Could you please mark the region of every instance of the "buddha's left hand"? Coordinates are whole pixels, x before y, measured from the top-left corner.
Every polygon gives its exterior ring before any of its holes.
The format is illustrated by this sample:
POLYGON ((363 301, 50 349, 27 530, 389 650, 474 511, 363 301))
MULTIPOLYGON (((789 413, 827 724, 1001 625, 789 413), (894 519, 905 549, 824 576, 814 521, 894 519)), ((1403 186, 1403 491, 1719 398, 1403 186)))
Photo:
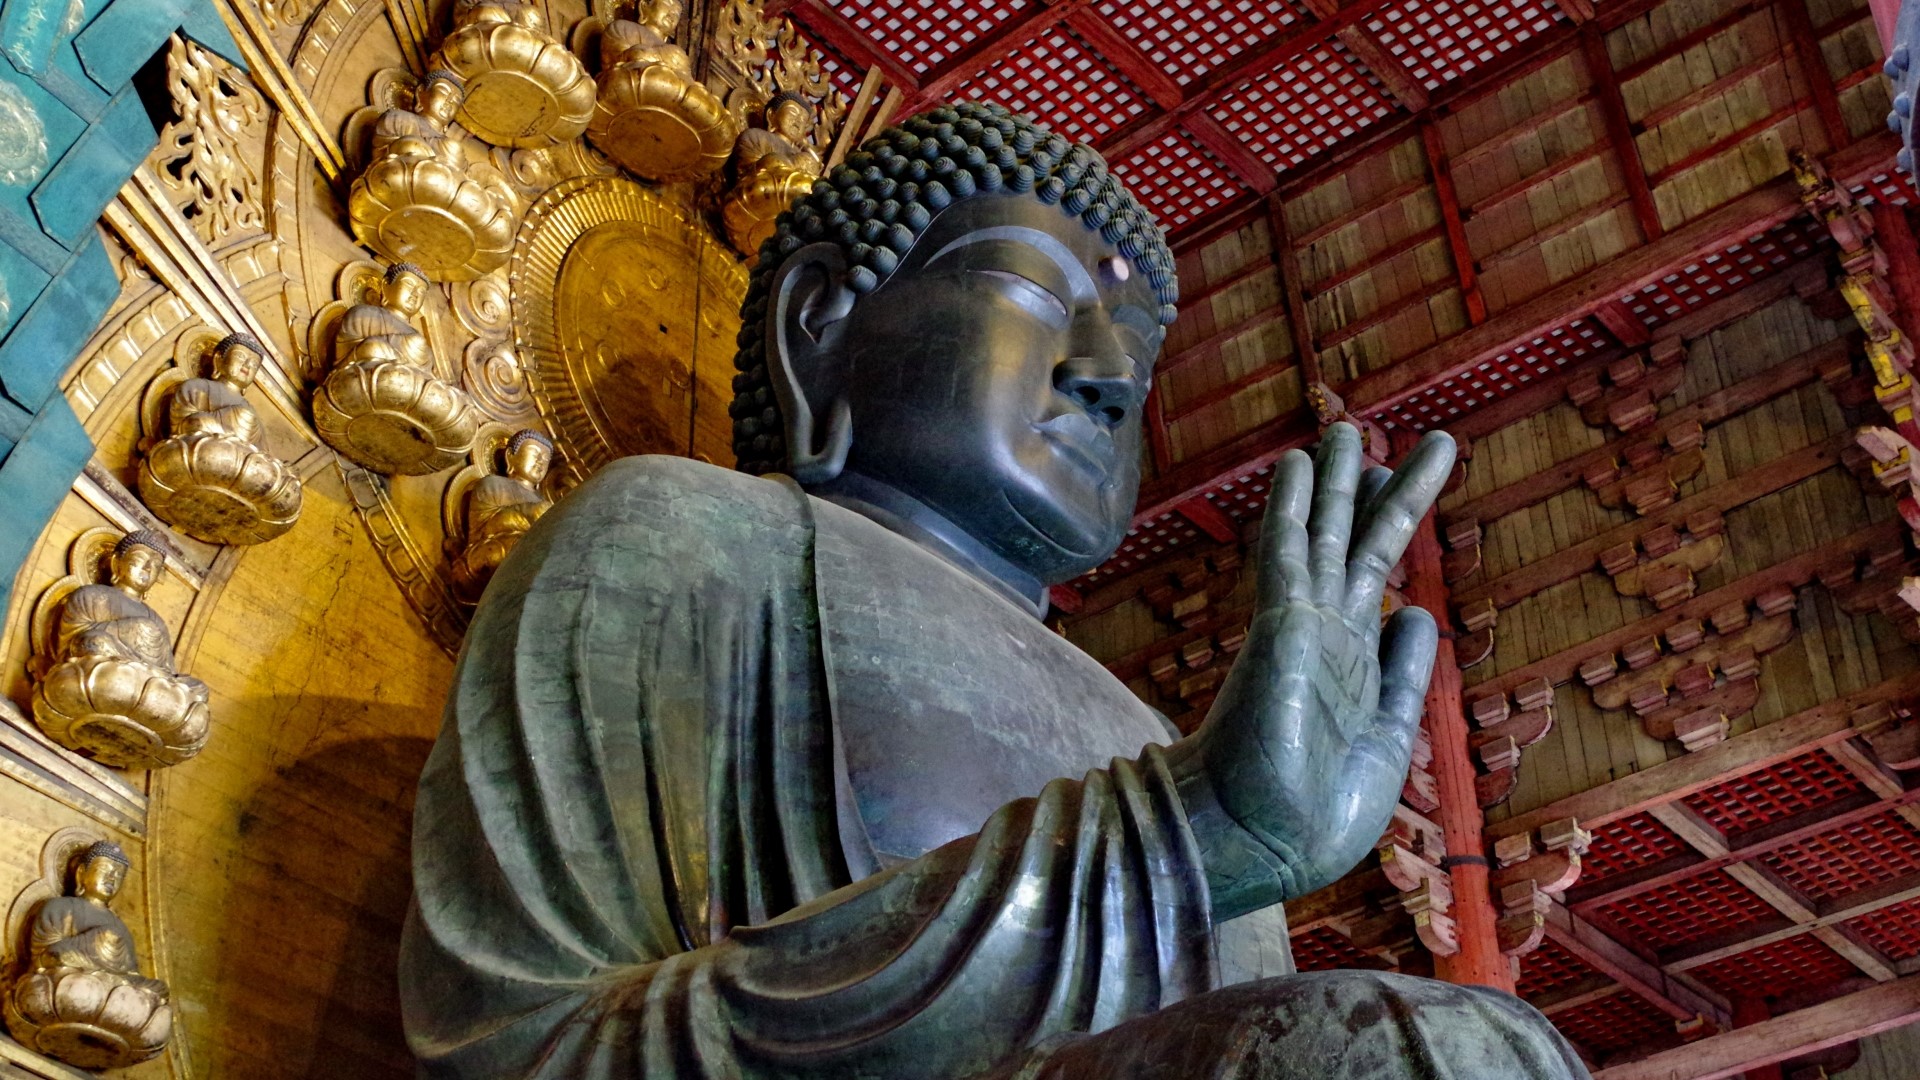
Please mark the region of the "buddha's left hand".
POLYGON ((1343 422, 1327 429, 1315 460, 1295 449, 1277 463, 1260 545, 1257 603, 1245 644, 1200 730, 1170 749, 1169 758, 1206 867, 1215 917, 1223 919, 1298 896, 1330 883, 1353 867, 1382 834, 1404 783, 1435 655, 1438 629, 1424 608, 1403 607, 1381 626, 1384 581, 1439 492, 1455 460, 1452 439, 1438 432, 1423 438, 1396 474, 1380 467, 1362 472, 1362 447, 1357 431, 1343 422))

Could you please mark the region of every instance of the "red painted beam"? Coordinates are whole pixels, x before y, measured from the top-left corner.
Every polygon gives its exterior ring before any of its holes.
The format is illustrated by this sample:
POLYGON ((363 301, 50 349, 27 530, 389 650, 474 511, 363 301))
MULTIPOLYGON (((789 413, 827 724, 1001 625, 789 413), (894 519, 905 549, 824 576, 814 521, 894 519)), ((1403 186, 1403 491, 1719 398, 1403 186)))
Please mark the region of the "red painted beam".
POLYGON ((1180 515, 1185 518, 1217 542, 1224 543, 1233 543, 1239 540, 1239 530, 1234 521, 1204 497, 1199 497, 1182 504, 1177 509, 1180 515))
POLYGON ((1447 155, 1438 129, 1430 123, 1421 126, 1421 133, 1437 200, 1439 204, 1457 278, 1471 324, 1478 325, 1484 323, 1488 316, 1487 307, 1478 287, 1476 266, 1466 233, 1447 155))
POLYGON ((1658 239, 1664 232, 1628 118, 1619 78, 1609 59, 1604 40, 1597 26, 1591 23, 1582 28, 1581 43, 1589 75, 1602 111, 1607 137, 1617 154, 1623 177, 1644 237, 1649 242, 1658 239))
POLYGON ((1307 304, 1306 289, 1295 246, 1291 241, 1283 203, 1277 194, 1268 197, 1266 204, 1270 237, 1281 272, 1282 304, 1286 310, 1295 350, 1295 358, 1301 369, 1304 387, 1326 382, 1326 378, 1313 334, 1307 304))
POLYGON ((903 113, 910 113, 939 103, 963 83, 990 66, 1007 52, 1051 28, 1089 4, 1092 0, 1061 0, 1055 4, 1031 3, 1027 11, 1009 20, 964 47, 926 76, 917 93, 910 95, 903 113))
POLYGON ((1789 42, 1802 78, 1807 82, 1814 106, 1831 148, 1843 147, 1852 140, 1840 108, 1836 84, 1820 46, 1805 0, 1776 0, 1774 10, 1778 18, 1784 22, 1789 42))
POLYGON ((824 0, 797 0, 788 13, 805 35, 823 42, 861 67, 879 67, 893 84, 910 94, 918 85, 918 76, 896 56, 874 46, 861 31, 850 23, 824 0))

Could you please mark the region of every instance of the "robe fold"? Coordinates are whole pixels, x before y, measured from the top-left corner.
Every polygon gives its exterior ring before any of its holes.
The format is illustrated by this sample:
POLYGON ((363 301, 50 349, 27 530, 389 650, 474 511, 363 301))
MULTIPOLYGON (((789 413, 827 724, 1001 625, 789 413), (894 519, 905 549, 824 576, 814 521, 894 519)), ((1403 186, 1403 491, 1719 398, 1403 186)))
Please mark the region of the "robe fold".
POLYGON ((1057 1034, 1103 1030, 1209 989, 1216 981, 1212 926, 1201 860, 1158 747, 1003 805, 977 833, 884 869, 860 819, 834 717, 832 675, 815 578, 813 509, 797 487, 670 458, 636 458, 612 464, 549 513, 499 569, 467 636, 444 729, 423 775, 415 823, 415 901, 402 943, 403 1002, 409 1039, 427 1077, 875 1077, 976 1077, 1000 1070, 1057 1034))

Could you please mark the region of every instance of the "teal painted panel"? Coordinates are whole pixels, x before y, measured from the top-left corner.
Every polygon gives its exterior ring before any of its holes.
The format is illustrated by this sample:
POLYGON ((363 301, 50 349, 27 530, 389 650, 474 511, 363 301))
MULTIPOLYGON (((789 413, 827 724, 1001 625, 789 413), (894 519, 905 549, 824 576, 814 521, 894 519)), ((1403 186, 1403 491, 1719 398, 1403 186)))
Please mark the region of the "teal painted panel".
POLYGON ((186 36, 243 70, 248 70, 248 66, 229 29, 210 2, 195 2, 189 8, 180 26, 186 36))
POLYGON ((5 608, 15 575, 93 452, 93 445, 63 395, 55 395, 29 424, 22 437, 0 464, 0 505, 8 509, 0 521, 0 609, 5 608))
POLYGON ((193 0, 113 0, 106 10, 75 37, 75 46, 86 73, 104 89, 116 94, 165 43, 168 36, 179 27, 193 0))
POLYGON ((106 206, 158 141, 158 135, 136 90, 130 85, 116 95, 98 124, 93 125, 48 172, 29 199, 45 233, 64 246, 73 247, 96 222, 106 206))
POLYGON ((40 86, 89 123, 98 122, 111 97, 86 75, 71 42, 58 46, 54 53, 52 63, 37 80, 40 86))
POLYGON ((69 4, 64 0, 5 0, 0 6, 0 50, 15 69, 27 75, 38 76, 46 68, 54 49, 66 32, 69 4))
POLYGON ((14 403, 35 412, 47 401, 58 397, 57 381, 103 317, 120 289, 111 260, 96 232, 91 233, 69 263, 20 318, 0 348, 0 388, 14 403))
POLYGON ((41 85, 15 72, 9 64, 0 64, 0 211, 6 211, 29 223, 37 220, 28 200, 32 191, 87 130, 87 122, 48 93, 41 85))
POLYGON ((4 341, 7 333, 50 281, 50 274, 34 261, 8 244, 0 242, 0 341, 4 341))

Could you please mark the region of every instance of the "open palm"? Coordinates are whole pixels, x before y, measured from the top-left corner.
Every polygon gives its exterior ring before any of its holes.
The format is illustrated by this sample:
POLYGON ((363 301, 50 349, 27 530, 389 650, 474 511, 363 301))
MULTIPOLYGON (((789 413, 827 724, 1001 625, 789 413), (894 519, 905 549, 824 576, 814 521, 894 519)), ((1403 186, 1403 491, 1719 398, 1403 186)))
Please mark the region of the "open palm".
POLYGON ((1227 917, 1306 893, 1337 878, 1355 865, 1384 830, 1405 779, 1436 650, 1437 626, 1424 609, 1403 608, 1381 626, 1380 611, 1385 581, 1451 470, 1455 451, 1450 437, 1434 432, 1422 439, 1396 474, 1380 467, 1363 472, 1360 435, 1344 422, 1328 428, 1315 460, 1295 449, 1278 462, 1259 549, 1257 606, 1244 647, 1201 729, 1175 749, 1172 760, 1207 868, 1216 916, 1227 917))

